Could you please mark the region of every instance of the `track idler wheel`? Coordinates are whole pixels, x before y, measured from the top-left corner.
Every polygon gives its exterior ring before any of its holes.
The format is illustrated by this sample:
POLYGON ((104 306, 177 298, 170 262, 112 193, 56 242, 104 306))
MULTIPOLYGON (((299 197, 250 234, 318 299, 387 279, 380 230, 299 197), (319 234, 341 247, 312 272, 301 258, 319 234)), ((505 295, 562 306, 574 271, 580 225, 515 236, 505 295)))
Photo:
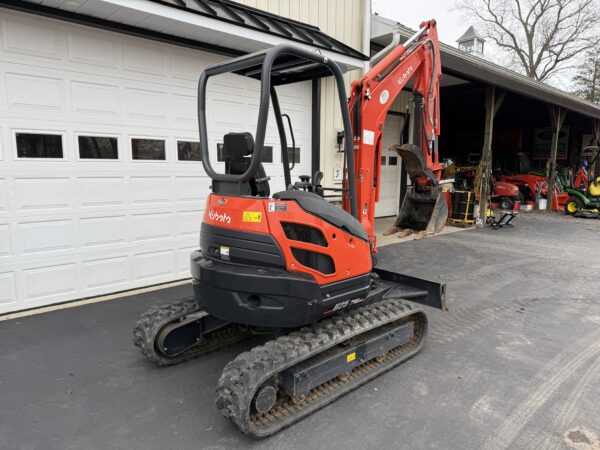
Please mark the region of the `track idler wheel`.
POLYGON ((178 302, 170 304, 152 307, 141 316, 134 328, 134 344, 146 358, 161 366, 174 365, 200 356, 207 353, 232 345, 252 335, 249 329, 217 319, 198 307, 194 297, 189 297, 178 302))

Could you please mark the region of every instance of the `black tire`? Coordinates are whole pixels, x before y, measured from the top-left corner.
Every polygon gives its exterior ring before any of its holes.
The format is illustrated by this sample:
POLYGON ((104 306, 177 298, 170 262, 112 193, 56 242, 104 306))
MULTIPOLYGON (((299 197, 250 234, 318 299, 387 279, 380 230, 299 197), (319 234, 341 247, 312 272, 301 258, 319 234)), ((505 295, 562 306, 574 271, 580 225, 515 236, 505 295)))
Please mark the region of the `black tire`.
POLYGON ((512 207, 514 203, 512 199, 507 197, 502 197, 500 200, 499 204, 501 209, 508 210, 512 209, 512 207))
POLYGON ((570 196, 564 206, 564 211, 565 215, 574 215, 578 211, 584 206, 582 200, 579 198, 575 196, 570 196))

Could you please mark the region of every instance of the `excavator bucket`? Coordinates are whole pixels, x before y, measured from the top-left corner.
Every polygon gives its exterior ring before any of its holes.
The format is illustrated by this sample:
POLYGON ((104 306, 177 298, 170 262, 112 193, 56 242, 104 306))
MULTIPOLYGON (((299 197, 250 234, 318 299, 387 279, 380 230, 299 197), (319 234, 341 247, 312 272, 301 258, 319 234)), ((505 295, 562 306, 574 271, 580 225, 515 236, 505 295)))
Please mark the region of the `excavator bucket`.
POLYGON ((390 150, 396 151, 400 156, 411 180, 412 184, 403 201, 394 225, 395 229, 409 229, 419 231, 424 231, 428 234, 439 233, 446 224, 448 217, 448 206, 441 193, 441 189, 433 172, 427 168, 423 153, 418 146, 409 144, 391 146, 390 150), (422 186, 416 181, 425 177, 430 181, 427 186, 422 186))

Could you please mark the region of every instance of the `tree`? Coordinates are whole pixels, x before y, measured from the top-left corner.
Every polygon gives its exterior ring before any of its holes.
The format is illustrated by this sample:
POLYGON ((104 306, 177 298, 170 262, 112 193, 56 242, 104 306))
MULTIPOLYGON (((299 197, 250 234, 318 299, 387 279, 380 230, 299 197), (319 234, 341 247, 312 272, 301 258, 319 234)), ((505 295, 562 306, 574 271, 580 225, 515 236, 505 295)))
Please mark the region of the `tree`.
POLYGON ((555 73, 568 67, 575 57, 591 49, 600 44, 600 14, 595 0, 459 0, 456 4, 483 34, 511 56, 513 61, 528 77, 541 81, 546 80, 555 73))
POLYGON ((576 73, 572 80, 575 87, 575 94, 593 103, 600 103, 600 50, 586 52, 585 57, 582 63, 576 67, 576 73))

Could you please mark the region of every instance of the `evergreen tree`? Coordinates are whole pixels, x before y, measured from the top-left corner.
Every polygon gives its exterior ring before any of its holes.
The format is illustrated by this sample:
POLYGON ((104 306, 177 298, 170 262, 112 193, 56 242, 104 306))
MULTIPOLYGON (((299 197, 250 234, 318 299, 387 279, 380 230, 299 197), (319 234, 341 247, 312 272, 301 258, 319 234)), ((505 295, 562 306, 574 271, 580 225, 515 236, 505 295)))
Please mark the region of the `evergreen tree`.
POLYGON ((577 73, 572 80, 575 87, 575 94, 593 103, 600 103, 600 51, 588 51, 585 55, 584 61, 576 67, 577 73))

